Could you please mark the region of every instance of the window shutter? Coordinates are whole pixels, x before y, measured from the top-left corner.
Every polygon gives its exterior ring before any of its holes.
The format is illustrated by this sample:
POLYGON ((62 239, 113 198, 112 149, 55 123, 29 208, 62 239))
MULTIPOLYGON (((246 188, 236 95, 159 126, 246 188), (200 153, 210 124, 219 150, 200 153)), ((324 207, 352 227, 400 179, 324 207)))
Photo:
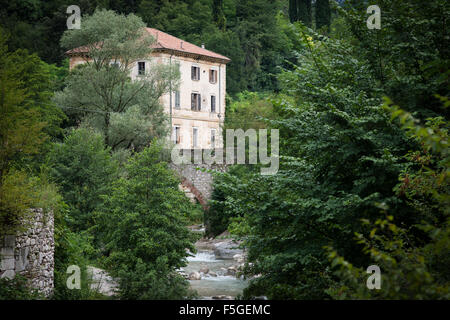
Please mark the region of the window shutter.
POLYGON ((216 108, 216 103, 215 96, 211 96, 211 112, 215 112, 216 108))
POLYGON ((180 93, 181 92, 177 91, 175 93, 175 107, 178 108, 180 107, 180 93))
POLYGON ((198 94, 198 111, 202 110, 201 109, 201 96, 202 95, 198 94))
POLYGON ((194 80, 195 78, 195 70, 194 66, 191 66, 191 79, 194 80))
POLYGON ((193 92, 191 95, 191 110, 195 110, 195 95, 193 92))

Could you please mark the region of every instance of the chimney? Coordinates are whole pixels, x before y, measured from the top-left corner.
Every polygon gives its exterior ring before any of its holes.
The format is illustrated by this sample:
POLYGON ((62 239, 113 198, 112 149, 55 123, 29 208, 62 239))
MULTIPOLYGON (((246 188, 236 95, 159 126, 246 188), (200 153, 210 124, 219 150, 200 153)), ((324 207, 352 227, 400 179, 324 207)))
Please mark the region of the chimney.
POLYGON ((203 49, 205 49, 205 44, 203 42, 201 45, 202 50, 203 49))
POLYGON ((183 49, 183 41, 181 41, 180 44, 180 48, 183 49))

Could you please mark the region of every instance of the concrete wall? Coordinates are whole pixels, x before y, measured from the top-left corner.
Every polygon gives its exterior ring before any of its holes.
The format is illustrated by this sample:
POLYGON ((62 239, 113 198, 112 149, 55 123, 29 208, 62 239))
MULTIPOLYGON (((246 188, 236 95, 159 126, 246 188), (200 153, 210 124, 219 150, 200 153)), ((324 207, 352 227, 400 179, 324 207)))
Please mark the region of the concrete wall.
POLYGON ((29 228, 24 232, 14 235, 7 235, 0 236, 0 278, 14 278, 16 274, 20 274, 29 279, 29 283, 31 287, 36 289, 41 293, 48 297, 52 294, 54 286, 54 219, 52 211, 44 214, 42 209, 32 209, 32 216, 29 228))

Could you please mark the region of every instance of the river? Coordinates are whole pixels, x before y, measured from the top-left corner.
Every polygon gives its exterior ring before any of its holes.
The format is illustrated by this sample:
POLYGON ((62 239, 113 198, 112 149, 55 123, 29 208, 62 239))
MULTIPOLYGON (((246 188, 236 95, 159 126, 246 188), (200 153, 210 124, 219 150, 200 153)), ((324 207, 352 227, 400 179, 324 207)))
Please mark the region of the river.
POLYGON ((202 239, 196 243, 197 253, 193 256, 187 258, 189 264, 181 270, 189 276, 193 273, 197 273, 201 276, 201 280, 189 280, 191 288, 196 290, 201 299, 233 299, 237 296, 242 294, 243 290, 247 285, 247 280, 244 280, 243 277, 238 278, 230 272, 229 268, 238 267, 240 263, 232 258, 233 254, 238 253, 242 253, 242 250, 237 249, 233 249, 231 253, 225 259, 221 256, 218 257, 214 250, 219 243, 223 244, 230 240, 222 240, 216 239, 212 240, 202 239))

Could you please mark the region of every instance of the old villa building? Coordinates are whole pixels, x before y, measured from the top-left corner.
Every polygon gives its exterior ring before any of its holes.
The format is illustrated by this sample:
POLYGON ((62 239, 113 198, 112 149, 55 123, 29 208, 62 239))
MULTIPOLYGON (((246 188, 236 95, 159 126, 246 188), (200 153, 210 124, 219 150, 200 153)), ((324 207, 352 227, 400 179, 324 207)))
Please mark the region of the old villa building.
MULTIPOLYGON (((223 146, 221 128, 225 117, 226 64, 231 60, 224 56, 195 45, 153 28, 146 28, 147 32, 153 36, 154 40, 151 63, 179 64, 181 75, 181 81, 178 90, 173 90, 161 98, 165 110, 170 117, 170 121, 172 128, 172 134, 171 139, 182 149, 201 148, 206 149, 223 146)), ((150 61, 143 58, 134 65, 131 71, 131 78, 136 79, 140 74, 145 73, 146 68, 150 68, 150 61)), ((76 54, 70 54, 70 68, 84 62, 83 58, 76 54)))

